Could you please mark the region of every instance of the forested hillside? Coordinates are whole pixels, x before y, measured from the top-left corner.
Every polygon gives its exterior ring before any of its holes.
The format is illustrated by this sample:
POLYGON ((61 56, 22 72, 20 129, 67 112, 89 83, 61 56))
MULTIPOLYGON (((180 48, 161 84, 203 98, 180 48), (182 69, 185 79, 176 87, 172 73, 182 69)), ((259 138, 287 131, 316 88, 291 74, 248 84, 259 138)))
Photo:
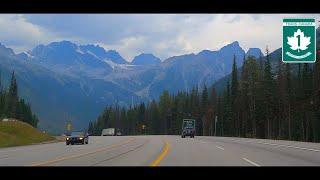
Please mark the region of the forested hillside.
POLYGON ((268 48, 264 60, 258 60, 251 56, 246 57, 240 69, 242 73, 238 73, 238 68, 236 57, 235 56, 230 80, 227 85, 221 93, 217 94, 215 86, 211 88, 203 87, 200 92, 197 86, 189 92, 182 91, 175 94, 169 94, 167 90, 163 92, 158 102, 152 101, 146 104, 143 103, 131 106, 130 108, 122 108, 118 106, 108 106, 95 122, 90 122, 89 127, 89 131, 96 135, 100 135, 102 128, 115 127, 121 129, 123 133, 128 135, 143 134, 180 134, 182 118, 192 118, 196 119, 196 127, 197 135, 212 135, 216 132, 217 136, 229 136, 293 140, 319 142, 320 138, 320 69, 319 55, 315 64, 302 64, 296 65, 297 69, 292 67, 292 64, 283 64, 280 57, 275 61, 271 63, 268 48), (214 117, 218 116, 217 129, 214 129, 214 117), (271 64, 277 62, 277 67, 271 64))
POLYGON ((29 124, 33 126, 33 127, 37 127, 38 121, 39 121, 36 115, 32 113, 30 105, 24 101, 24 99, 19 98, 18 93, 18 85, 16 80, 14 71, 13 70, 10 83, 9 88, 6 88, 2 85, 1 80, 1 71, 0 74, 0 121, 4 118, 12 118, 20 120, 29 124))

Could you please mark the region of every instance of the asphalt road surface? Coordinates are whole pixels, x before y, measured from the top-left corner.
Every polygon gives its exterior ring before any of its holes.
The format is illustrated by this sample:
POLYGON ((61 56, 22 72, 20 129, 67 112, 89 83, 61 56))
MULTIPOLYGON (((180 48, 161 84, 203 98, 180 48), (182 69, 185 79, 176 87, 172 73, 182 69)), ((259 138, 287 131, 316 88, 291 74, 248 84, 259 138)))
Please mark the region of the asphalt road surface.
POLYGON ((71 145, 67 146, 64 142, 36 145, 24 146, 0 149, 0 166, 320 166, 320 143, 311 143, 288 141, 240 138, 195 136, 195 138, 182 138, 179 136, 114 136, 96 137, 90 136, 88 145, 71 145))

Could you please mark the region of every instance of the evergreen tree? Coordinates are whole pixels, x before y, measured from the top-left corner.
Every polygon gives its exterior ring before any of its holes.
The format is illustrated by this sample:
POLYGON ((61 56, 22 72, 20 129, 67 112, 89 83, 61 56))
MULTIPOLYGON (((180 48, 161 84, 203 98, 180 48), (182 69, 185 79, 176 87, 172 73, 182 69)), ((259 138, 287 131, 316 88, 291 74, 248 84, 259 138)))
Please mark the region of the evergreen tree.
POLYGON ((272 128, 271 130, 272 124, 272 119, 271 114, 273 113, 272 110, 274 102, 273 101, 273 97, 274 93, 273 88, 274 83, 273 80, 273 75, 271 71, 271 67, 269 53, 268 47, 266 50, 266 60, 264 70, 264 93, 265 101, 264 99, 265 111, 266 111, 265 116, 265 137, 270 138, 271 138, 271 134, 272 128))
POLYGON ((161 94, 159 103, 160 119, 160 133, 163 134, 167 134, 168 132, 168 125, 170 124, 169 120, 171 112, 170 114, 170 100, 169 93, 168 91, 164 91, 162 95, 161 94))
MULTIPOLYGON (((318 54, 317 56, 317 60, 314 67, 314 76, 313 78, 314 82, 313 95, 312 99, 313 103, 314 117, 314 139, 315 142, 320 142, 320 103, 320 60, 319 56, 320 56, 318 52, 318 54)), ((320 52, 319 48, 319 44, 317 50, 320 52)))
POLYGON ((15 119, 23 121, 37 128, 38 120, 37 116, 32 113, 30 104, 27 104, 24 100, 19 98, 18 93, 18 86, 15 75, 15 74, 14 70, 11 75, 11 82, 10 80, 9 90, 5 90, 2 86, 1 77, 1 72, 0 75, 0 118, 15 118, 15 119))
POLYGON ((207 114, 210 112, 208 108, 209 104, 208 97, 208 90, 206 86, 207 85, 205 85, 202 92, 201 97, 201 113, 202 127, 202 131, 203 129, 202 135, 206 135, 206 137, 209 133, 209 129, 210 119, 211 117, 207 114))
POLYGON ((18 108, 18 92, 16 80, 14 70, 12 73, 9 89, 7 100, 7 110, 6 112, 10 118, 17 118, 18 108))
POLYGON ((232 75, 231 88, 231 92, 232 104, 234 104, 234 102, 237 96, 238 90, 238 79, 237 74, 238 76, 237 67, 236 60, 236 56, 234 55, 232 70, 232 75))
POLYGON ((0 118, 2 119, 4 117, 5 111, 5 93, 2 87, 2 82, 1 73, 1 69, 0 71, 0 118))
POLYGON ((286 107, 288 107, 283 109, 287 109, 285 114, 288 119, 288 139, 291 140, 292 138, 292 112, 292 102, 294 98, 293 95, 292 84, 291 80, 292 78, 290 64, 287 63, 286 65, 285 72, 285 96, 286 94, 285 98, 284 105, 286 105, 286 107))
POLYGON ((234 55, 233 61, 232 72, 231 89, 231 100, 232 116, 234 128, 236 131, 235 133, 238 135, 240 135, 240 129, 239 114, 238 107, 239 107, 237 103, 236 104, 238 97, 238 80, 238 76, 236 60, 236 56, 234 55))
POLYGON ((213 88, 212 86, 210 95, 209 100, 210 98, 209 103, 209 109, 212 110, 212 115, 211 120, 209 124, 209 132, 210 134, 208 135, 214 135, 215 133, 218 134, 214 131, 216 131, 216 129, 214 129, 214 122, 215 124, 214 120, 217 115, 218 117, 218 99, 217 94, 214 86, 213 88))

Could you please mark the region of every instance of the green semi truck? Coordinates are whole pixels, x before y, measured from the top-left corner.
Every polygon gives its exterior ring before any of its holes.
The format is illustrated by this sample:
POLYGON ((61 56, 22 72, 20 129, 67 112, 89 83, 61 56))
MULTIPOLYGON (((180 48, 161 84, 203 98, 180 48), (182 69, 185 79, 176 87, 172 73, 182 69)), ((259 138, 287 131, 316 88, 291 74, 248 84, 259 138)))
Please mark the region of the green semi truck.
POLYGON ((195 120, 193 119, 183 119, 182 128, 182 130, 181 137, 184 138, 187 136, 190 136, 190 138, 194 138, 195 134, 195 120))

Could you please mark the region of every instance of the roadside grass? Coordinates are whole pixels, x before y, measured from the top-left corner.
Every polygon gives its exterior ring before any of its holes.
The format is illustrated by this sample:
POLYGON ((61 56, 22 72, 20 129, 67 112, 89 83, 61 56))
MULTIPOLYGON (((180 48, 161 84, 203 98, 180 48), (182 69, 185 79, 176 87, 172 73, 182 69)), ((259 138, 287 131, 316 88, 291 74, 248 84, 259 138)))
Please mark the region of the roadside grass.
POLYGON ((55 140, 55 138, 47 134, 42 132, 28 124, 20 121, 14 121, 2 122, 1 120, 0 125, 0 147, 6 147, 15 146, 26 145, 44 142, 47 141, 55 140))

